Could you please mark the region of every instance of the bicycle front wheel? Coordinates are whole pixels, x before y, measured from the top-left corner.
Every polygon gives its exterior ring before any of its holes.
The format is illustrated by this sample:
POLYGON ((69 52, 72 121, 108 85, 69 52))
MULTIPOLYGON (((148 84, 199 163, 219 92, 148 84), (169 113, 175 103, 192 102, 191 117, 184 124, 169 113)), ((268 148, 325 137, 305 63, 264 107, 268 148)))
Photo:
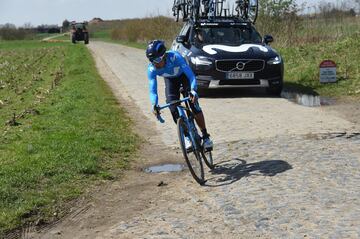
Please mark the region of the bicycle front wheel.
POLYGON ((182 118, 179 118, 177 122, 178 136, 182 152, 191 174, 196 181, 201 185, 205 184, 204 174, 204 170, 201 158, 199 151, 195 150, 196 146, 195 148, 194 142, 192 142, 192 150, 188 151, 185 146, 185 136, 189 131, 187 127, 187 126, 182 118))

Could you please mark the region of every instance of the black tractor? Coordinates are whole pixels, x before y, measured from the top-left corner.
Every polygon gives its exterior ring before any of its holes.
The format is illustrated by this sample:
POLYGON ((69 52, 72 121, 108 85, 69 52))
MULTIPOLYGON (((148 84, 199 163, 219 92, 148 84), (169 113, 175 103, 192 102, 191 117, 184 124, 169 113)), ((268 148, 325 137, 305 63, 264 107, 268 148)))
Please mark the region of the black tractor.
POLYGON ((71 38, 71 42, 75 44, 78 41, 84 41, 85 45, 89 43, 89 35, 88 31, 86 27, 87 23, 85 22, 77 23, 79 22, 72 22, 71 25, 71 32, 70 36, 71 38))

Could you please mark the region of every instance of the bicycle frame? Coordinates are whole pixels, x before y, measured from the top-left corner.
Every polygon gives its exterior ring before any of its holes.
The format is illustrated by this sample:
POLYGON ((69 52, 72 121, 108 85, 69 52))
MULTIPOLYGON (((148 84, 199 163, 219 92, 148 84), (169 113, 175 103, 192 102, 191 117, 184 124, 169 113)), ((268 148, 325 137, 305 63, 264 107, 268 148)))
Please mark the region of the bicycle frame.
POLYGON ((202 0, 202 3, 204 6, 206 16, 210 18, 215 18, 216 16, 217 8, 216 10, 217 6, 217 2, 214 0, 202 0))
MULTIPOLYGON (((194 118, 193 114, 188 112, 191 112, 188 102, 190 101, 190 97, 185 97, 183 99, 163 105, 164 106, 159 106, 158 110, 160 111, 171 106, 176 104, 180 104, 185 102, 186 106, 186 107, 179 105, 177 107, 178 112, 180 117, 183 119, 186 124, 189 131, 188 133, 191 141, 192 141, 195 148, 195 150, 200 150, 200 146, 197 142, 196 138, 201 136, 198 135, 196 127, 194 122, 194 118)), ((160 122, 163 123, 165 122, 162 117, 158 113, 157 117, 160 122)))
POLYGON ((196 139, 200 138, 200 137, 197 131, 197 129, 194 122, 194 116, 190 109, 189 104, 188 106, 188 101, 186 101, 186 108, 182 106, 177 106, 177 109, 179 113, 179 117, 183 118, 183 119, 187 126, 188 130, 189 130, 188 135, 193 143, 194 149, 196 150, 200 150, 199 140, 196 139))
POLYGON ((236 11, 237 11, 239 16, 243 16, 245 18, 249 17, 248 16, 248 9, 249 1, 247 0, 237 0, 236 2, 237 6, 236 7, 236 11))

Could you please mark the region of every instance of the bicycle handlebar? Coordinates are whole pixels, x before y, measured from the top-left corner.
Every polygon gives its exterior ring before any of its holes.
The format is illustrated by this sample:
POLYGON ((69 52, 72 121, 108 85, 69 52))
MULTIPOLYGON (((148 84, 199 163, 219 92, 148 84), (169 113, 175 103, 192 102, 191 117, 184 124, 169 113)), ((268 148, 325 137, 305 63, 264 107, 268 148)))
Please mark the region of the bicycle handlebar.
POLYGON ((156 116, 158 121, 161 123, 164 123, 165 121, 161 116, 161 115, 160 111, 173 105, 180 104, 187 101, 190 101, 190 97, 186 97, 180 100, 177 100, 164 105, 158 107, 157 110, 158 108, 157 112, 158 112, 156 116))
POLYGON ((190 97, 186 97, 180 100, 177 100, 161 106, 160 105, 158 109, 161 110, 162 110, 169 107, 173 105, 179 104, 190 100, 190 97))

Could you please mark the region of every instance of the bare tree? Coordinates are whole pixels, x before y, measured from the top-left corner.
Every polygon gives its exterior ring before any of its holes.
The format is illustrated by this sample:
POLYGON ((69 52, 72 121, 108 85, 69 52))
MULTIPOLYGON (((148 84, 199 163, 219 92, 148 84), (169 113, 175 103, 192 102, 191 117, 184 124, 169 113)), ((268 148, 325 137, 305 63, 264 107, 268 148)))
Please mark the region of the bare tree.
POLYGON ((35 27, 29 22, 25 23, 24 24, 22 27, 22 28, 27 29, 32 29, 35 27))

